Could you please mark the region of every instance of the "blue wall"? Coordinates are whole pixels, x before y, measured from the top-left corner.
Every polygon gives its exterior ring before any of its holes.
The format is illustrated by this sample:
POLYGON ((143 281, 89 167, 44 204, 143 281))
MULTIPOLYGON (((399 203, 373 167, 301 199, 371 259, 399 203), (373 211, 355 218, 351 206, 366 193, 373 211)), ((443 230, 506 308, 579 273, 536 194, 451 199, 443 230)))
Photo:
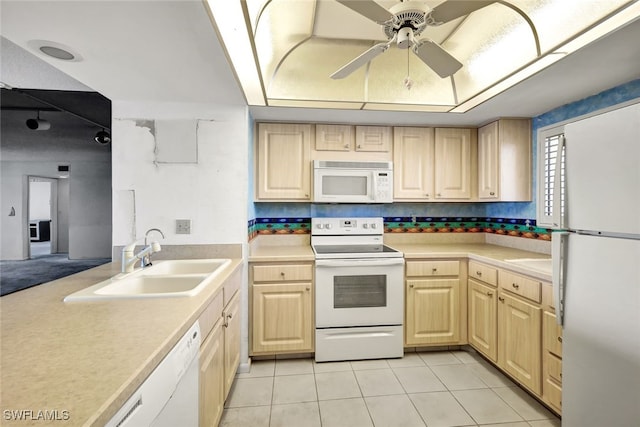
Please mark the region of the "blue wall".
MULTIPOLYGON (((302 203, 255 203, 249 210, 249 218, 274 218, 295 217, 299 218, 331 216, 377 216, 390 217, 394 216, 455 217, 469 217, 478 216, 502 218, 535 219, 536 215, 537 147, 537 133, 539 129, 635 99, 640 97, 640 78, 575 102, 561 106, 538 116, 532 119, 532 156, 533 202, 456 203, 398 203, 379 205, 333 205, 302 203)), ((250 159, 250 197, 252 197, 254 176, 253 167, 253 159, 250 159)), ((253 157, 253 148, 249 151, 253 157)), ((253 133, 253 126, 249 127, 253 133)), ((251 134, 250 141, 254 140, 251 134)))

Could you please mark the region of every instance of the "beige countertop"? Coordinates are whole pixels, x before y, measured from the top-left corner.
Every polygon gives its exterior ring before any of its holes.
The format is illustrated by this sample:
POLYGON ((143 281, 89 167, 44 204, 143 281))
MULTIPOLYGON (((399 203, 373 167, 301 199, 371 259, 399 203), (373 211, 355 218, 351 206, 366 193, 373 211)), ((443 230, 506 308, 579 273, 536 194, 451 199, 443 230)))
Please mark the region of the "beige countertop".
POLYGON ((293 235, 289 236, 260 236, 252 241, 250 246, 249 261, 252 262, 307 261, 315 261, 315 255, 310 245, 310 237, 307 235, 293 235))
POLYGON ((119 263, 110 263, 61 279, 5 296, 0 299, 1 363, 1 414, 3 426, 21 426, 36 425, 103 426, 153 370, 222 289, 222 285, 230 276, 241 272, 242 259, 234 259, 213 284, 194 297, 139 299, 63 303, 64 296, 113 276, 119 272, 119 263), (59 421, 50 422, 36 419, 40 411, 55 411, 59 421), (5 411, 29 411, 24 421, 9 420, 11 415, 5 411))

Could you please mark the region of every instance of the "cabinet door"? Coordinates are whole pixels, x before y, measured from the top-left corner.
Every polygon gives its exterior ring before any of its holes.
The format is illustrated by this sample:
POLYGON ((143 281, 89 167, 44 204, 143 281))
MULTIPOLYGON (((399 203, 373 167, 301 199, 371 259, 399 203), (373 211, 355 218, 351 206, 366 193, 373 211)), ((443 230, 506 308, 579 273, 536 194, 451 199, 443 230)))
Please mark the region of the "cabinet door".
POLYGON ((544 349, 550 352, 561 358, 562 356, 562 327, 557 323, 555 314, 545 311, 543 315, 543 329, 544 349))
POLYGON ((234 297, 231 300, 223 312, 224 340, 224 374, 225 378, 224 391, 225 400, 232 385, 239 364, 240 352, 240 292, 236 292, 234 297))
MULTIPOLYGON (((498 122, 493 122, 483 127, 478 130, 478 197, 481 199, 499 199, 499 179, 500 175, 499 152, 499 132, 498 122)), ((518 167, 514 164, 513 167, 518 167)))
POLYGON ((351 151, 353 144, 353 126, 347 125, 338 125, 316 124, 316 130, 315 149, 321 151, 351 151))
POLYGON ((311 176, 310 151, 311 137, 311 125, 303 125, 262 123, 258 125, 258 141, 257 188, 257 199, 310 200, 311 176))
POLYGON ((199 381, 199 423, 200 427, 217 427, 223 411, 224 398, 224 348, 223 341, 222 322, 219 321, 205 340, 201 346, 199 357, 200 364, 199 381))
POLYGON ((432 128, 396 127, 394 133, 393 159, 394 163, 394 199, 428 200, 433 198, 434 184, 434 134, 432 128))
POLYGON ((497 291, 490 287, 482 284, 474 280, 469 280, 469 343, 475 348, 496 363, 497 361, 497 291))
POLYGON ((436 128, 435 131, 435 191, 437 199, 469 199, 471 195, 471 129, 436 128))
POLYGON ((503 369, 536 394, 541 395, 541 309, 512 297, 499 291, 498 314, 499 318, 498 327, 498 363, 503 369))
POLYGON ((387 126, 356 126, 356 151, 381 152, 389 152, 391 149, 391 128, 387 126))
POLYGON ((406 335, 405 345, 440 344, 456 343, 460 340, 459 309, 459 279, 433 279, 429 280, 407 280, 406 315, 406 323, 405 327, 406 335))
POLYGON ((289 283, 285 284, 261 284, 252 286, 252 350, 254 354, 300 351, 313 351, 313 336, 314 326, 313 322, 312 289, 311 283, 289 283))

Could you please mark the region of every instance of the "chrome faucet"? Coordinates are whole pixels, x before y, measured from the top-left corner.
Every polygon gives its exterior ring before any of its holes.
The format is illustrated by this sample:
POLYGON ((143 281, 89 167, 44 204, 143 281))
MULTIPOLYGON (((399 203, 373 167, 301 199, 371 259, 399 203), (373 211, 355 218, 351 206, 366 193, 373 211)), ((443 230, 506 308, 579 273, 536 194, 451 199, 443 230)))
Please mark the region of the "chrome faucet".
POLYGON ((160 252, 161 248, 160 244, 156 241, 152 241, 150 246, 147 246, 147 238, 150 233, 155 231, 159 233, 164 240, 165 236, 164 233, 160 229, 156 228, 150 228, 145 234, 145 239, 144 243, 147 248, 151 247, 152 249, 144 255, 141 259, 141 267, 143 268, 146 266, 152 265, 151 254, 155 252, 160 252))
POLYGON ((128 273, 133 272, 135 261, 140 260, 141 269, 151 264, 151 255, 152 253, 161 251, 161 246, 157 241, 153 241, 149 244, 147 244, 147 238, 149 233, 153 231, 159 232, 163 238, 165 237, 161 230, 153 228, 148 230, 145 236, 144 248, 139 252, 137 254, 134 252, 137 241, 134 241, 128 245, 125 246, 122 251, 122 260, 121 269, 122 273, 128 273))

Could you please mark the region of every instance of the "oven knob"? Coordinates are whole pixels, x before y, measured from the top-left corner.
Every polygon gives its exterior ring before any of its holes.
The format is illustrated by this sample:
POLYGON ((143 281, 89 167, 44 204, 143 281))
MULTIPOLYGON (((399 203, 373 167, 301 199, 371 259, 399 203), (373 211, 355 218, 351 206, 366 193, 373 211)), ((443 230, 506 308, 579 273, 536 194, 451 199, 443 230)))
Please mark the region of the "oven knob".
POLYGON ((316 227, 319 229, 322 229, 323 228, 323 224, 319 223, 317 225, 316 223, 316 227))
POLYGON ((372 229, 376 229, 376 224, 374 223, 372 223, 371 226, 372 229))
POLYGON ((325 229, 330 229, 332 228, 330 223, 326 223, 325 225, 325 229))
POLYGON ((363 224, 363 229, 368 229, 369 227, 370 226, 366 223, 363 224))

